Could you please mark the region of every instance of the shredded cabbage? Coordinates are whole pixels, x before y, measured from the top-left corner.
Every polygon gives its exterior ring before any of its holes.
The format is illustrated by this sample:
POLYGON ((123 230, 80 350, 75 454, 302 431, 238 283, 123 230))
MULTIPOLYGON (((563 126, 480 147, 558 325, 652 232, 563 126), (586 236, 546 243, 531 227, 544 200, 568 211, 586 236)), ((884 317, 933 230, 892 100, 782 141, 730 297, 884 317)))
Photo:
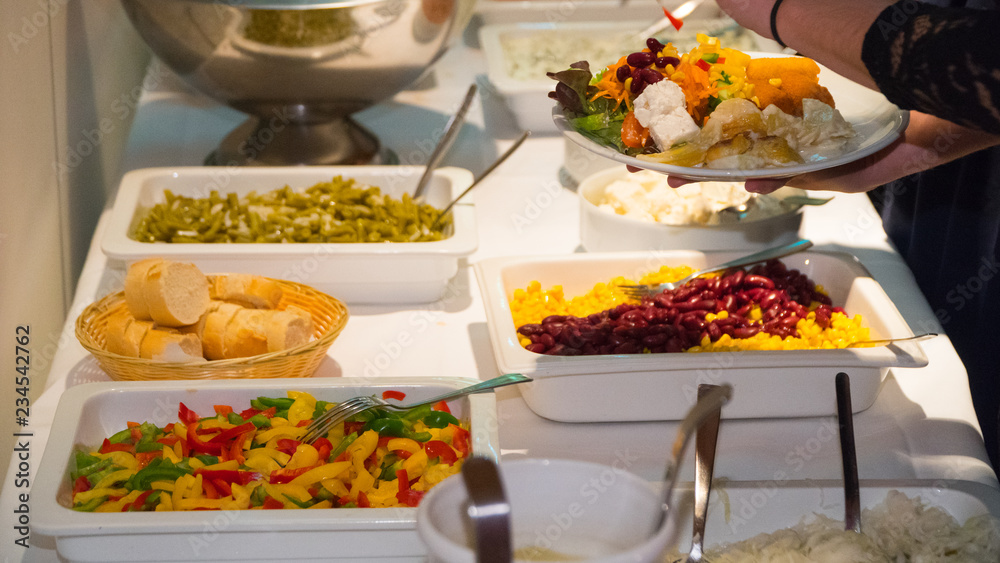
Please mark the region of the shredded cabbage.
MULTIPOLYGON (((995 563, 1000 560, 1000 520, 988 514, 971 517, 962 526, 946 510, 926 504, 920 497, 911 498, 899 491, 890 491, 882 503, 870 509, 864 509, 862 516, 862 534, 844 530, 844 523, 821 515, 815 515, 793 527, 755 536, 746 540, 714 547, 705 553, 705 560, 714 563, 907 563, 995 563)), ((663 561, 676 561, 681 554, 671 553, 663 561)))

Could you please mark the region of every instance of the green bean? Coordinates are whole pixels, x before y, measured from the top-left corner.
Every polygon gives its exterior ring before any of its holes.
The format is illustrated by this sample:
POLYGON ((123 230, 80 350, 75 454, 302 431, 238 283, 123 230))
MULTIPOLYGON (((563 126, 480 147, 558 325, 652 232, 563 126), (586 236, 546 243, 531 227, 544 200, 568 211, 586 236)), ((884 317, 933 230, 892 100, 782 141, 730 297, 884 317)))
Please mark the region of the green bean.
MULTIPOLYGON (((440 213, 435 207, 415 202, 407 193, 397 200, 382 194, 378 187, 361 185, 354 180, 335 177, 331 181, 318 183, 298 193, 287 185, 267 193, 251 192, 242 198, 233 193, 221 194, 215 189, 205 198, 186 197, 164 189, 164 201, 147 210, 132 234, 132 238, 144 242, 270 242, 414 242, 440 240, 445 236, 441 229, 429 229, 440 213)), ((445 229, 450 224, 447 218, 442 223, 445 229)))

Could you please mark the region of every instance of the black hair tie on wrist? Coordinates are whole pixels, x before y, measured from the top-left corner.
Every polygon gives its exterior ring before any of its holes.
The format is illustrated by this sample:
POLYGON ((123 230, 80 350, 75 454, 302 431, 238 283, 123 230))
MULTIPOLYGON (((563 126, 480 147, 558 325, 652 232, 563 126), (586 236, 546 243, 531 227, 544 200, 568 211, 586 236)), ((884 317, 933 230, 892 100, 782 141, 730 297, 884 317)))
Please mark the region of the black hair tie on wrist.
POLYGON ((772 8, 770 15, 770 29, 773 39, 783 48, 787 47, 779 36, 776 25, 776 19, 779 8, 783 0, 776 0, 772 8))

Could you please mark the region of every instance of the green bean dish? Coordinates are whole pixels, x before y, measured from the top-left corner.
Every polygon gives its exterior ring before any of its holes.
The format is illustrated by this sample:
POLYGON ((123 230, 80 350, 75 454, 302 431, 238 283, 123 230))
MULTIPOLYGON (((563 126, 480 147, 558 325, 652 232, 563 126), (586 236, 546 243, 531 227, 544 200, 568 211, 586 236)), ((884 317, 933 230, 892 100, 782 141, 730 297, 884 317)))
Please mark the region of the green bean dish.
POLYGON ((363 185, 338 175, 329 182, 321 182, 301 192, 296 192, 288 186, 262 194, 251 192, 242 198, 231 192, 224 196, 213 190, 208 197, 200 198, 177 195, 168 190, 164 190, 165 202, 154 205, 142 218, 132 235, 133 239, 142 242, 207 243, 427 242, 445 239, 443 232, 451 222, 450 216, 444 218, 432 229, 441 211, 431 205, 417 203, 407 193, 398 199, 382 194, 379 187, 363 185))

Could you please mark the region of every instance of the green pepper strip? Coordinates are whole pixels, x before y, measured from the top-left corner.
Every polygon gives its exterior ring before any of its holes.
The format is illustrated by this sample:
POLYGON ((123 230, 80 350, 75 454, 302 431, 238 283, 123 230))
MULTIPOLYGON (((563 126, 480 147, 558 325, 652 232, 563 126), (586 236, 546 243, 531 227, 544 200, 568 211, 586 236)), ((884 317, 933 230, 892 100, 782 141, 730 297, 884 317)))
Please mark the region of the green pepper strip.
POLYGON ((103 496, 101 497, 97 497, 92 499, 86 503, 81 504, 73 506, 73 510, 83 512, 92 512, 107 500, 109 496, 103 496))
POLYGON ((352 432, 352 433, 344 437, 337 447, 332 450, 328 459, 335 459, 347 449, 358 437, 358 432, 352 432))
POLYGON ((458 426, 460 426, 458 419, 449 413, 442 411, 433 411, 422 419, 427 426, 433 428, 444 428, 451 424, 458 426))

